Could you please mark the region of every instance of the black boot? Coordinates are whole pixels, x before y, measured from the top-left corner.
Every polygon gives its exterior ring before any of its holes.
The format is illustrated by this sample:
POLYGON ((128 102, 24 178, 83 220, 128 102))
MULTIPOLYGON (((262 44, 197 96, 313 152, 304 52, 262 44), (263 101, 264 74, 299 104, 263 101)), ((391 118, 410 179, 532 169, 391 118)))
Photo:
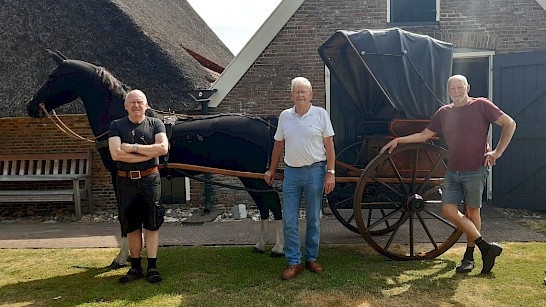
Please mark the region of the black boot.
POLYGON ((464 255, 462 260, 456 267, 456 272, 459 273, 467 273, 471 272, 474 267, 474 257, 473 259, 474 246, 467 246, 467 248, 464 255))
POLYGON ((502 253, 503 247, 496 243, 489 243, 482 239, 482 237, 480 237, 474 241, 480 250, 482 255, 483 265, 482 269, 481 274, 486 274, 490 273, 492 269, 495 264, 496 257, 498 257, 502 253))

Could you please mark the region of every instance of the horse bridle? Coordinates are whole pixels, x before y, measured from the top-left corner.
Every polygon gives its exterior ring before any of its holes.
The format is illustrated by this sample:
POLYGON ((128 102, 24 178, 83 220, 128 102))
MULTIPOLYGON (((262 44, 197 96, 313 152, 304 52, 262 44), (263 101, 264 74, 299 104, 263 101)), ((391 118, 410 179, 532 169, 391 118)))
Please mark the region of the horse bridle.
POLYGON ((98 139, 108 134, 108 130, 105 132, 99 135, 92 138, 92 139, 84 137, 75 132, 71 129, 59 118, 54 110, 52 110, 50 114, 45 107, 44 103, 40 103, 39 105, 44 113, 45 113, 47 118, 50 119, 53 124, 61 131, 69 136, 77 139, 84 140, 89 142, 94 143, 98 142, 98 139))

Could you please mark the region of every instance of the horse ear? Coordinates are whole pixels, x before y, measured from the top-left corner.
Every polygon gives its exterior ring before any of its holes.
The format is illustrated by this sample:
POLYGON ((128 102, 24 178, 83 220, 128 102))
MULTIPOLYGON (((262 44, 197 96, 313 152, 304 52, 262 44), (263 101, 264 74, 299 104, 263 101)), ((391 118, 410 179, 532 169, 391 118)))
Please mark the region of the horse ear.
POLYGON ((68 58, 66 56, 61 53, 61 52, 57 50, 56 53, 56 54, 62 58, 64 59, 62 60, 66 60, 68 58))
POLYGON ((58 51, 54 52, 49 49, 46 49, 47 51, 55 62, 59 65, 64 62, 67 58, 58 51))

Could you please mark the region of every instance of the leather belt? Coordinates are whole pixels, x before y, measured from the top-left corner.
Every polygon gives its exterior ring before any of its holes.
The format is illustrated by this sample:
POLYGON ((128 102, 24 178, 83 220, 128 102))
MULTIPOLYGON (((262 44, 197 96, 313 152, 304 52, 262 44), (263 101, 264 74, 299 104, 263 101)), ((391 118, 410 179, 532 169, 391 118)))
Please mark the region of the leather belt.
POLYGON ((301 166, 297 167, 289 166, 292 168, 308 168, 313 166, 317 164, 324 163, 328 162, 326 161, 317 161, 319 162, 315 162, 309 165, 301 166))
POLYGON ((146 170, 125 171, 121 170, 117 170, 117 176, 133 179, 140 179, 147 176, 152 174, 158 172, 159 170, 158 166, 156 166, 146 170))

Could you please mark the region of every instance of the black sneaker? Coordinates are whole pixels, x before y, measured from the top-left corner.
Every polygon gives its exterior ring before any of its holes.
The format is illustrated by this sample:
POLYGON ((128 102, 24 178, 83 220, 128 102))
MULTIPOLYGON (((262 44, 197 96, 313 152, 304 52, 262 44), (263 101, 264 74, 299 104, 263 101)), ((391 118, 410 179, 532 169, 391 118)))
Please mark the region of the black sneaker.
POLYGON ((471 272, 474 267, 474 260, 463 259, 456 267, 456 272, 459 273, 467 273, 471 272))
POLYGON ((482 274, 486 274, 490 273, 492 269, 495 264, 495 259, 501 254, 503 249, 499 244, 495 243, 491 243, 491 247, 489 249, 486 253, 482 254, 483 266, 481 273, 482 274))
POLYGON ((122 284, 126 284, 132 281, 139 279, 143 277, 143 273, 142 269, 138 270, 140 269, 131 268, 127 273, 126 275, 121 277, 118 281, 122 284))

